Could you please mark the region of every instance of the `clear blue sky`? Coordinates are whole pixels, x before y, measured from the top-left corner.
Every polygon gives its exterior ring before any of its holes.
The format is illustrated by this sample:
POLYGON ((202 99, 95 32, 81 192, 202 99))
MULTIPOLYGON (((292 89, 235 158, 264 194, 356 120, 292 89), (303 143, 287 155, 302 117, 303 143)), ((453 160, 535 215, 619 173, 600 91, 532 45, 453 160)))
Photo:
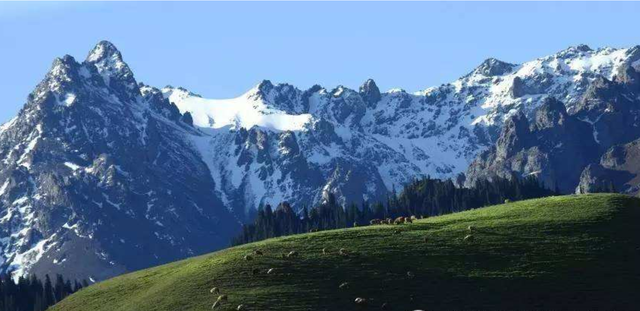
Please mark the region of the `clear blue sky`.
POLYGON ((106 39, 117 45, 139 81, 160 87, 168 84, 185 87, 206 97, 225 98, 240 95, 263 79, 289 83, 305 88, 317 83, 329 88, 341 84, 355 89, 367 78, 373 78, 383 90, 398 87, 413 91, 448 82, 468 72, 489 56, 516 63, 553 53, 569 46, 584 43, 594 48, 603 46, 624 47, 640 44, 640 32, 637 25, 640 3, 503 3, 414 3, 319 2, 237 3, 75 3, 0 3, 0 122, 4 122, 17 113, 31 90, 43 77, 55 57, 70 54, 80 61, 99 40, 106 39))

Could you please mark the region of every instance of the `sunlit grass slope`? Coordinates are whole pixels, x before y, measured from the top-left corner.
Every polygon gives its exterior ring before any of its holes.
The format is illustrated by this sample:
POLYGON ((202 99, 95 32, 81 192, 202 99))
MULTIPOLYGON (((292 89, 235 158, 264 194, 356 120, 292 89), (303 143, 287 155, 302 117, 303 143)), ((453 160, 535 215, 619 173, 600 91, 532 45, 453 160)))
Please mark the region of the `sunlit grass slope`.
POLYGON ((248 310, 380 310, 384 303, 388 310, 533 309, 640 309, 640 199, 619 195, 601 194, 553 197, 518 202, 417 221, 412 224, 375 226, 320 232, 274 239, 233 248, 121 276, 89 287, 69 297, 55 306, 53 310, 209 310, 219 295, 209 292, 216 286, 229 299, 215 310, 236 310, 241 303, 248 310), (367 307, 359 306, 354 301, 357 297, 366 298, 367 307), (293 258, 282 258, 282 254, 295 250, 299 255, 293 258), (252 255, 252 261, 242 257, 259 249, 264 255, 252 255), (337 253, 342 247, 349 253, 346 257, 337 253), (473 240, 463 241, 466 235, 472 235, 473 240), (274 268, 274 272, 267 275, 266 270, 274 268))

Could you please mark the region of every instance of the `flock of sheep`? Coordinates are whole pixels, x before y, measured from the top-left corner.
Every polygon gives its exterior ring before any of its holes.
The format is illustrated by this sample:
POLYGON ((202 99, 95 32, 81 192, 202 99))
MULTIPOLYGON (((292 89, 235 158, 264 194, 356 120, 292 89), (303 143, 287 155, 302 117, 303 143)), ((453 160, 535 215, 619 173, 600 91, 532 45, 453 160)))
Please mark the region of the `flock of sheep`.
MULTIPOLYGON (((414 216, 409 217, 398 217, 395 219, 388 218, 384 219, 374 219, 370 221, 370 225, 394 225, 409 224, 418 219, 414 216)), ((210 289, 210 293, 218 296, 211 308, 215 309, 224 303, 228 302, 228 296, 221 293, 219 287, 214 287, 210 289)), ((248 254, 242 257, 246 261, 252 261, 255 256, 264 256, 263 252, 260 250, 254 250, 252 254, 248 254)), ((363 307, 368 306, 368 299, 361 297, 357 297, 354 301, 356 305, 363 307)), ((291 252, 281 254, 283 259, 296 258, 300 254, 296 251, 289 251, 291 252)), ((349 251, 341 247, 338 252, 339 255, 345 257, 349 256, 349 251)), ((471 234, 467 234, 462 240, 466 242, 473 242, 475 237, 471 234)), ((237 311, 247 310, 247 306, 243 304, 239 304, 236 308, 237 311)), ((345 282, 338 286, 339 289, 345 289, 349 287, 349 283, 345 282)), ((389 310, 388 302, 381 305, 381 310, 389 310)), ((276 271, 275 267, 267 270, 266 274, 274 274, 276 271)), ((261 273, 260 269, 254 268, 251 273, 255 275, 261 273)), ((470 225, 466 228, 470 233, 475 231, 475 227, 470 225)), ((412 271, 407 272, 407 277, 412 278, 415 276, 412 271)), ((322 252, 324 255, 329 254, 329 250, 323 247, 322 252)), ((424 237, 424 243, 428 242, 428 238, 424 237)), ((397 229, 394 233, 400 233, 397 229)), ((416 311, 423 311, 421 310, 413 310, 416 311)))

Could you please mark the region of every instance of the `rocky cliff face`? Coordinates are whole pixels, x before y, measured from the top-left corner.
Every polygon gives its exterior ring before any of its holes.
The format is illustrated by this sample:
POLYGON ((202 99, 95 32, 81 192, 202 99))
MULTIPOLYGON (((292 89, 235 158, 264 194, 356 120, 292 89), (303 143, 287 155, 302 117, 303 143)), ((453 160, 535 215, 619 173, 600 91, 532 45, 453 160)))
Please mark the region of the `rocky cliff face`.
POLYGON ((601 191, 613 184, 622 191, 637 192, 636 170, 637 164, 632 158, 636 147, 636 139, 640 138, 640 128, 638 122, 640 115, 640 106, 638 78, 638 71, 639 48, 634 48, 627 51, 624 58, 618 61, 619 65, 609 78, 599 75, 585 85, 585 92, 566 109, 561 102, 553 98, 546 99, 543 105, 533 111, 532 124, 528 125, 525 116, 519 115, 507 121, 495 146, 481 153, 468 169, 466 182, 469 186, 479 179, 489 179, 496 175, 501 177, 536 175, 550 188, 556 188, 564 193, 601 191))
POLYGON ((139 83, 117 49, 109 42, 100 42, 81 63, 68 56, 56 60, 50 72, 31 95, 19 115, 0 128, 0 269, 18 274, 63 272, 67 277, 98 279, 223 247, 259 206, 289 201, 297 209, 315 204, 332 192, 343 203, 382 199, 392 190, 400 191, 407 181, 424 176, 446 178, 458 176, 481 153, 468 172, 466 183, 495 174, 503 176, 537 174, 549 185, 569 192, 578 185, 582 170, 590 164, 603 166, 584 178, 599 183, 605 171, 619 168, 604 166, 609 160, 599 160, 611 148, 637 139, 638 48, 592 50, 585 46, 573 47, 553 55, 518 65, 490 59, 454 82, 412 93, 397 89, 382 91, 369 79, 357 91, 341 86, 331 89, 315 86, 304 91, 287 84, 274 84, 265 80, 237 99, 207 99, 181 88, 167 87, 159 89, 139 83))

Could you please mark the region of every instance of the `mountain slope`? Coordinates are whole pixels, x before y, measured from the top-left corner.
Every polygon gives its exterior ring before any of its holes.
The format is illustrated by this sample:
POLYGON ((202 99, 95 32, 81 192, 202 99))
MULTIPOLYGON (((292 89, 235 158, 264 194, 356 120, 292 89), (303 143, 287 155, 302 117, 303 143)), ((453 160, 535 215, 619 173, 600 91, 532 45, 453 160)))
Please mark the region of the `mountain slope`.
POLYGON ((185 137, 201 135, 157 90, 139 86, 118 51, 109 42, 100 42, 81 64, 70 56, 56 59, 49 73, 29 97, 27 103, 16 118, 3 126, 0 133, 0 212, 0 266, 4 272, 13 271, 15 277, 28 274, 62 273, 69 278, 100 280, 122 273, 214 250, 226 245, 239 228, 239 223, 224 207, 213 191, 213 181, 199 153, 185 137))
POLYGON ((215 286, 229 298, 218 310, 235 310, 239 304, 244 304, 247 310, 359 310, 354 302, 355 297, 366 297, 371 309, 380 309, 381 304, 388 303, 389 310, 440 309, 608 309, 625 310, 637 308, 637 289, 640 269, 636 263, 640 258, 640 232, 637 223, 640 218, 640 199, 607 194, 555 197, 524 201, 432 218, 398 226, 372 226, 299 235, 250 244, 114 278, 82 290, 54 306, 53 310, 202 310, 211 307, 217 296, 208 291, 215 286), (283 259, 280 254, 296 250, 299 257, 283 259), (261 250, 265 255, 253 255, 252 261, 242 259, 255 250, 261 250), (344 247, 350 254, 342 257, 336 253, 344 247), (468 234, 473 235, 474 241, 462 240, 468 234), (276 270, 272 275, 264 272, 271 268, 276 270), (348 282, 348 288, 338 288, 344 282, 348 282), (258 275, 252 275, 252 269, 259 269, 258 275))
MULTIPOLYGON (((286 84, 274 84, 266 80, 239 98, 224 100, 206 99, 180 88, 167 87, 163 89, 164 96, 177 105, 182 113, 190 112, 196 125, 212 136, 198 144, 206 153, 215 150, 208 163, 220 196, 235 210, 248 210, 269 203, 273 205, 284 199, 298 207, 315 203, 330 191, 335 193, 342 202, 381 199, 394 188, 398 190, 415 177, 428 175, 440 178, 452 178, 465 171, 478 154, 492 146, 498 140, 504 121, 521 112, 533 121, 535 111, 547 97, 554 97, 562 101, 570 113, 582 111, 579 119, 591 121, 594 133, 601 133, 597 148, 606 149, 619 137, 635 136, 635 129, 627 135, 619 135, 621 124, 613 133, 606 128, 611 119, 596 119, 607 108, 583 99, 585 94, 594 96, 602 83, 613 80, 635 84, 637 62, 640 57, 640 48, 620 49, 605 48, 594 50, 582 44, 517 66, 490 58, 468 74, 453 82, 412 94, 396 89, 381 93, 373 80, 368 80, 357 91, 341 86, 331 89, 315 86, 305 91, 286 84), (302 176, 309 176, 302 183, 296 180, 302 176), (242 128, 250 130, 246 135, 242 128)), ((576 189, 577 180, 567 188, 576 189)), ((472 176, 472 181, 487 176, 472 176)), ((583 166, 575 174, 578 179, 583 166)))
MULTIPOLYGON (((553 97, 547 97, 539 107, 534 110, 530 122, 524 115, 516 115, 507 121, 495 145, 480 154, 467 170, 467 185, 471 185, 479 179, 490 179, 494 176, 506 177, 536 175, 548 188, 555 188, 565 193, 570 193, 576 190, 580 192, 596 191, 605 184, 615 184, 621 191, 633 193, 637 190, 637 181, 633 182, 634 171, 637 176, 637 165, 632 161, 626 161, 627 165, 615 168, 628 149, 633 149, 633 141, 640 139, 640 74, 634 66, 635 60, 621 73, 610 80, 601 76, 592 81, 578 102, 568 107, 553 97), (610 167, 605 169, 602 165, 610 167)), ((640 50, 631 51, 634 59, 640 56, 640 50)))

